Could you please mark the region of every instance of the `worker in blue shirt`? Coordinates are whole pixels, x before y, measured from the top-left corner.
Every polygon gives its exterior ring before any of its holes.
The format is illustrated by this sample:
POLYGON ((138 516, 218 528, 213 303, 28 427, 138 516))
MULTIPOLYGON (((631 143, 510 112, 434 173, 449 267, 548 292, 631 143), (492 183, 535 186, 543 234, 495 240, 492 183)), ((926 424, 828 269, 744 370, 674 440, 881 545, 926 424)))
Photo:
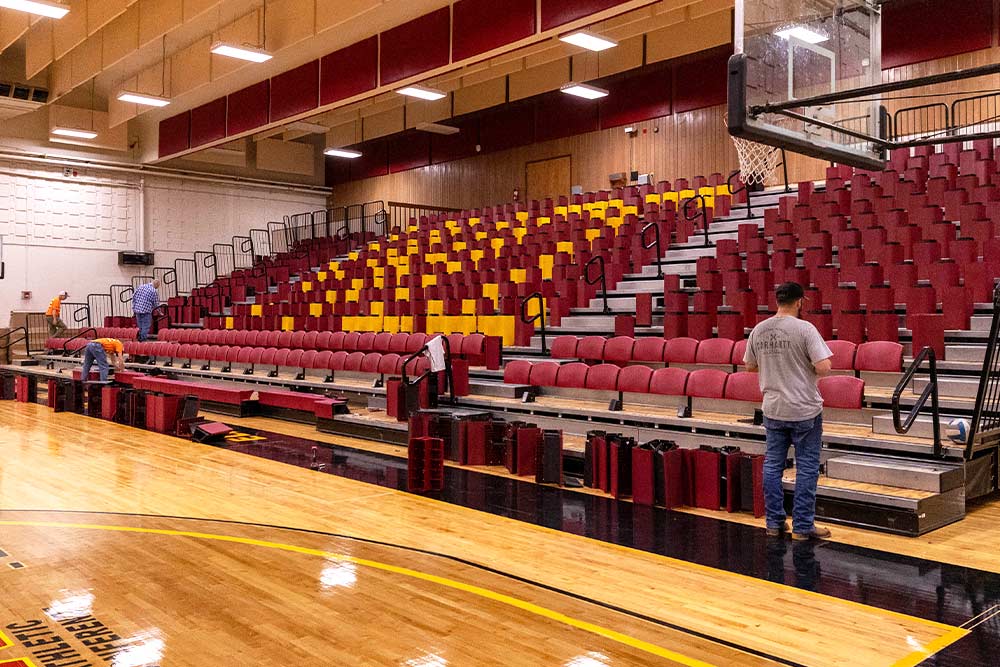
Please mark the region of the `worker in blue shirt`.
POLYGON ((138 341, 147 341, 152 324, 152 314, 159 304, 159 296, 157 291, 160 286, 160 280, 153 280, 152 282, 141 285, 134 290, 132 303, 137 325, 139 329, 138 336, 138 341))

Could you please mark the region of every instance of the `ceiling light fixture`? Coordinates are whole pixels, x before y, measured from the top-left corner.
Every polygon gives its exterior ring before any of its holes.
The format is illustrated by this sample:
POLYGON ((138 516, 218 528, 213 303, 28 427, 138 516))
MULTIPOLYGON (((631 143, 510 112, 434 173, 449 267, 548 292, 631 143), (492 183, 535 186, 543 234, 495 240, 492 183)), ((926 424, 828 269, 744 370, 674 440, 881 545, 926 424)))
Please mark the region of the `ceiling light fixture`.
POLYGON ((415 129, 421 131, 447 136, 457 134, 461 131, 459 128, 442 124, 426 122, 415 125, 415 129))
POLYGON ((430 101, 435 101, 446 97, 446 93, 436 89, 418 85, 414 85, 396 91, 402 95, 430 101))
POLYGON ((571 82, 564 85, 560 88, 561 92, 586 99, 593 100, 605 97, 609 95, 609 91, 604 89, 589 85, 575 82, 571 82))
POLYGON ((805 26, 798 25, 785 28, 775 31, 775 35, 783 39, 788 40, 794 38, 809 44, 818 44, 829 40, 828 36, 813 30, 805 26))
POLYGON ((6 8, 56 19, 61 19, 71 10, 68 6, 54 2, 50 2, 46 0, 0 0, 0 8, 6 8))
POLYGON ((591 51, 600 52, 618 46, 617 42, 588 31, 580 30, 560 37, 559 40, 591 51))
POLYGON ((157 107, 163 107, 169 105, 170 101, 168 98, 127 91, 122 91, 117 98, 119 101, 136 104, 157 107))
POLYGON ((257 63, 262 63, 270 60, 273 56, 264 49, 247 45, 237 45, 225 42, 216 42, 211 48, 211 52, 217 55, 225 56, 244 60, 257 63))
POLYGON ((358 151, 341 148, 329 148, 324 151, 324 155, 349 159, 356 159, 362 157, 362 153, 358 151))
POLYGON ((51 134, 56 136, 69 137, 79 139, 96 139, 98 135, 97 131, 63 127, 56 127, 51 130, 51 134))

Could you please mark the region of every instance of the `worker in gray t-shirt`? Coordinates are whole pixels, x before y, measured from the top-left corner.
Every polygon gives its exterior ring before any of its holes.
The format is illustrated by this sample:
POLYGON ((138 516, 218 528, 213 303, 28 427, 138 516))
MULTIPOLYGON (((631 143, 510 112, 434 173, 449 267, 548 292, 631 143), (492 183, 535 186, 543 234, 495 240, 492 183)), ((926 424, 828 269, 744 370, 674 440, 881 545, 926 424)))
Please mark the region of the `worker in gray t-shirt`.
POLYGON ((748 371, 759 372, 759 382, 763 397, 763 409, 767 448, 764 466, 763 487, 765 497, 767 534, 776 538, 787 530, 782 477, 790 445, 795 447, 796 478, 792 518, 792 539, 829 538, 830 530, 814 525, 816 493, 820 462, 823 401, 817 386, 818 379, 830 373, 832 353, 815 327, 800 318, 804 300, 804 290, 797 282, 781 284, 776 290, 777 314, 756 326, 750 334, 744 360, 748 371))

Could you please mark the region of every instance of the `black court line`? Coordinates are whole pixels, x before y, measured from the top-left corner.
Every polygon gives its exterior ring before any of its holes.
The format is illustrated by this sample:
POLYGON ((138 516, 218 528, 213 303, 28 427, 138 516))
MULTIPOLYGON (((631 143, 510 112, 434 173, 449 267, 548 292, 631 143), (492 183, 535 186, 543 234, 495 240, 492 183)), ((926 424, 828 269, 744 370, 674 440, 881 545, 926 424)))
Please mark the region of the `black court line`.
POLYGON ((660 619, 514 574, 456 556, 415 547, 355 536, 310 529, 271 524, 220 519, 141 513, 76 510, 13 509, 4 508, 0 512, 27 513, 50 513, 64 515, 109 516, 137 518, 150 518, 180 521, 196 521, 226 525, 272 529, 309 534, 396 549, 450 561, 588 604, 619 614, 698 638, 722 646, 792 667, 807 667, 800 663, 722 639, 660 619))

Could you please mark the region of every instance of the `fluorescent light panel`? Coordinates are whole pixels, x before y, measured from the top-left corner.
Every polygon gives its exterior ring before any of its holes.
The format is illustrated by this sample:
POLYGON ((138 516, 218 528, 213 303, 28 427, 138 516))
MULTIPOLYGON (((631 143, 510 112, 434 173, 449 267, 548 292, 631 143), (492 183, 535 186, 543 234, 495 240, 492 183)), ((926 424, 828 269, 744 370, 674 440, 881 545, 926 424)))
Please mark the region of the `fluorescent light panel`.
POLYGON ((428 122, 415 125, 415 129, 426 132, 442 135, 452 135, 457 134, 461 131, 459 128, 442 124, 428 122))
POLYGON ((341 148, 329 148, 324 151, 325 155, 350 159, 354 159, 362 157, 362 153, 358 151, 341 148))
POLYGON ((435 101, 446 97, 446 93, 442 91, 424 86, 414 85, 398 90, 399 94, 429 101, 435 101))
POLYGON ((571 82, 564 85, 560 88, 561 92, 586 99, 593 100, 605 97, 609 94, 609 91, 597 87, 575 82, 571 82))
POLYGON ((119 101, 149 106, 162 107, 169 105, 171 101, 167 98, 126 91, 122 91, 117 98, 119 101))
POLYGON ((603 51, 617 46, 617 42, 591 32, 581 30, 558 38, 564 42, 586 49, 597 52, 603 51))
POLYGON ((93 139, 97 137, 98 133, 94 131, 62 127, 56 127, 51 130, 52 135, 82 139, 93 139))
POLYGON ((34 14, 56 19, 61 19, 70 11, 70 7, 54 2, 49 2, 46 0, 0 0, 0 7, 34 14))
POLYGON ((261 63, 271 59, 273 55, 262 49, 246 45, 236 45, 231 43, 221 42, 217 42, 211 47, 211 52, 215 54, 249 61, 257 63, 261 63))
POLYGON ((793 37, 809 44, 818 44, 829 40, 829 37, 813 30, 805 26, 797 25, 778 30, 774 34, 783 39, 788 40, 793 37))

